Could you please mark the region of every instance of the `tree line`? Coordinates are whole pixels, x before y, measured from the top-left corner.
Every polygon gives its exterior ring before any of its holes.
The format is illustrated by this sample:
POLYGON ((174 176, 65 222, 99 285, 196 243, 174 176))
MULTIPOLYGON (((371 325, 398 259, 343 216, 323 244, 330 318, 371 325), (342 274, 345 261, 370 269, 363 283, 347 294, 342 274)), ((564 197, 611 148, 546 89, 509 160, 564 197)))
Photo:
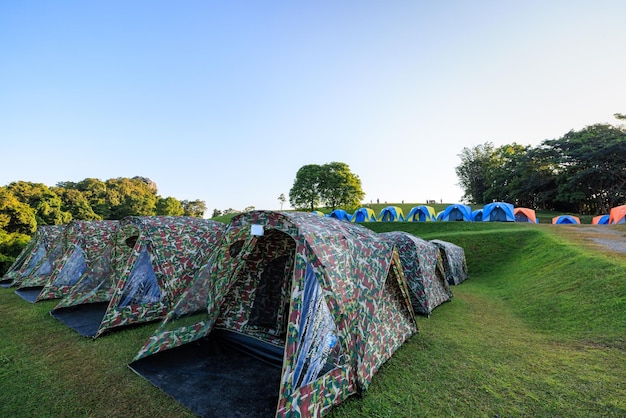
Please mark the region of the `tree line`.
MULTIPOLYGON (((608 213, 610 208, 626 203, 626 129, 623 125, 595 124, 577 131, 573 130, 557 139, 545 140, 536 147, 526 146, 515 143, 496 147, 490 141, 464 150, 459 154, 461 162, 455 169, 460 185, 464 192, 463 200, 473 204, 484 204, 496 201, 505 201, 521 207, 594 215, 608 213)), ((619 119, 626 119, 626 115, 614 114, 619 119)))
POLYGON ((206 202, 199 200, 192 201, 184 200, 180 201, 172 197, 163 197, 158 194, 157 185, 145 176, 131 178, 115 178, 104 181, 93 178, 87 178, 78 182, 61 182, 51 188, 43 184, 24 181, 16 181, 0 188, 0 272, 5 271, 26 244, 39 225, 53 225, 66 224, 73 220, 118 220, 130 215, 145 216, 182 216, 203 217, 206 210, 206 202))

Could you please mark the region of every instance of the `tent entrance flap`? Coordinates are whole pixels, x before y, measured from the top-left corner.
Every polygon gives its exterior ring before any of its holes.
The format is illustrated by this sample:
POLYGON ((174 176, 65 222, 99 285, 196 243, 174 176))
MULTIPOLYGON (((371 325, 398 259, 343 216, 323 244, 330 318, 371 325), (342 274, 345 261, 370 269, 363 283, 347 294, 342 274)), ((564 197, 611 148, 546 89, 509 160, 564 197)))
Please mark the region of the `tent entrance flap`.
MULTIPOLYGON (((268 361, 254 357, 233 346, 250 347, 251 340, 244 341, 238 339, 243 335, 215 330, 209 336, 200 340, 143 358, 128 365, 132 370, 174 398, 197 415, 205 417, 223 417, 226 411, 237 411, 241 416, 254 417, 274 416, 278 400, 281 372, 281 368, 269 366, 268 361)), ((259 348, 270 351, 278 349, 258 340, 253 344, 259 348)))
POLYGON ((100 302, 73 306, 55 309, 50 312, 52 316, 65 324, 83 336, 88 337, 94 337, 97 333, 108 306, 109 302, 100 302))

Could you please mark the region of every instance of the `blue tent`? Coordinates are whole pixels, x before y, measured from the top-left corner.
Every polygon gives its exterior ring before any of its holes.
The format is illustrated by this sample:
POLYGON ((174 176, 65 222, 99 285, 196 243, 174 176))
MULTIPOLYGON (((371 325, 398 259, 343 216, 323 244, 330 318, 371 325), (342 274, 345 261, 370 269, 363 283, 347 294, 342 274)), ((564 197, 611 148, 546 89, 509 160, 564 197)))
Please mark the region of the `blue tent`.
POLYGON ((484 206, 482 216, 482 222, 515 222, 514 207, 512 204, 504 202, 494 202, 488 204, 484 206))
POLYGON ((472 222, 479 222, 483 220, 483 209, 477 209, 472 212, 471 217, 472 222))
POLYGON ((433 207, 424 205, 420 205, 412 208, 406 217, 406 222, 415 222, 436 221, 436 216, 435 211, 433 207))
POLYGON ((346 221, 351 221, 352 216, 345 211, 346 210, 339 209, 335 209, 328 215, 326 216, 333 218, 346 221))
POLYGON ((401 208, 394 206, 388 206, 381 210, 378 220, 384 222, 392 222, 396 221, 400 222, 404 222, 405 220, 403 212, 401 208))
POLYGON ((592 224, 600 225, 604 225, 609 224, 610 215, 609 214, 605 214, 603 215, 599 215, 592 218, 592 224))
POLYGON ((552 222, 554 224, 579 224, 581 223, 579 218, 575 216, 569 215, 563 215, 552 218, 552 222))
POLYGON ((461 204, 454 204, 449 206, 442 212, 437 216, 437 220, 442 221, 462 221, 471 222, 472 218, 472 210, 470 206, 461 204))
POLYGON ((351 219, 352 222, 374 222, 376 221, 376 217, 375 212, 370 208, 364 207, 355 211, 351 219))

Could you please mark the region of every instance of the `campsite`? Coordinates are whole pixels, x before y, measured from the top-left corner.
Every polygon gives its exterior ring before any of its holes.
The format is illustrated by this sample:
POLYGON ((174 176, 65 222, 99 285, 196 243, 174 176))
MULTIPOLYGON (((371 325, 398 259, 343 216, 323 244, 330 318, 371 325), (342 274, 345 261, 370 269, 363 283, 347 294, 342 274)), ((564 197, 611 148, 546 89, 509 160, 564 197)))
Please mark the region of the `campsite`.
MULTIPOLYGON (((625 225, 566 225, 496 222, 363 222, 364 226, 377 233, 404 231, 426 240, 445 240, 465 249, 469 278, 452 288, 453 298, 436 307, 429 316, 416 315, 418 330, 381 366, 364 393, 350 397, 328 411, 329 417, 466 416, 626 416, 626 283, 623 279, 626 255, 598 244, 596 238, 625 240, 625 225), (607 227, 606 235, 597 231, 607 227), (596 234, 587 236, 582 230, 596 234)), ((128 365, 159 324, 153 322, 120 329, 96 339, 84 338, 49 315, 58 301, 44 300, 30 305, 14 293, 14 289, 0 288, 0 389, 0 413, 4 416, 194 416, 190 411, 129 369, 128 365)), ((555 215, 541 213, 542 221, 555 215)))

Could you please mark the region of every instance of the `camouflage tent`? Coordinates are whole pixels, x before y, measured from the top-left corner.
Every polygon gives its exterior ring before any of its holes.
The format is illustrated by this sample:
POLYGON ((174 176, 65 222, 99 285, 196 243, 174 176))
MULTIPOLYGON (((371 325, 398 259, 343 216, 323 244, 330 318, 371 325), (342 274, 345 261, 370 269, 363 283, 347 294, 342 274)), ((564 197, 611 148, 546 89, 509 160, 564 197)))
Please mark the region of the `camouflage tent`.
POLYGON ((176 302, 193 277, 220 240, 226 224, 194 217, 148 217, 130 216, 121 220, 116 232, 110 267, 101 264, 100 269, 110 269, 111 275, 82 276, 70 291, 51 312, 53 316, 85 336, 96 337, 113 328, 163 318, 167 312, 176 302))
POLYGON ((415 312, 427 315, 431 313, 433 309, 452 298, 452 293, 446 279, 440 251, 436 245, 406 232, 394 231, 379 234, 381 237, 396 245, 403 268, 404 274, 410 293, 411 301, 415 312))
POLYGON ((62 250, 62 245, 61 241, 66 225, 43 225, 38 227, 32 238, 0 281, 0 286, 4 287, 21 286, 26 286, 45 282, 49 277, 52 271, 54 262, 61 256, 62 250))
POLYGON ((196 278, 191 291, 182 297, 177 307, 142 348, 130 365, 133 370, 167 392, 199 416, 319 416, 350 395, 367 387, 376 371, 417 328, 398 254, 393 245, 363 226, 309 213, 254 211, 233 217, 218 250, 196 278), (205 315, 176 318, 180 312, 192 312, 198 289, 204 289, 205 315))
POLYGON ((468 273, 465 253, 463 248, 452 243, 440 240, 432 240, 431 243, 436 244, 441 253, 446 279, 450 285, 457 285, 469 278, 468 273))
POLYGON ((28 300, 36 302, 42 300, 61 298, 69 293, 73 286, 84 276, 88 276, 88 280, 95 280, 102 281, 104 276, 110 276, 111 256, 114 244, 115 233, 119 224, 117 220, 90 221, 86 220, 74 220, 68 224, 63 237, 63 253, 59 261, 55 266, 49 279, 37 293, 32 293, 28 299, 25 291, 21 296, 28 300))

